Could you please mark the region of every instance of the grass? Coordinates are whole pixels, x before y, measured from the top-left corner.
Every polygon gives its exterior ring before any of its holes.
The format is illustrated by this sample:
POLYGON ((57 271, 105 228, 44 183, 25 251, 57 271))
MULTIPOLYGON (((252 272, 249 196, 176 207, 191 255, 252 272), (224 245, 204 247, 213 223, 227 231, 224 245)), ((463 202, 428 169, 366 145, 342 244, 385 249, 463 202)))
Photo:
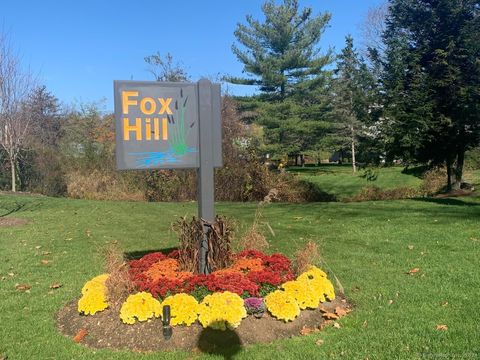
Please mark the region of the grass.
MULTIPOLYGON (((418 188, 422 185, 422 177, 423 167, 417 167, 410 168, 404 171, 404 166, 370 168, 376 176, 375 180, 369 182, 365 176, 365 169, 359 169, 356 174, 353 173, 351 165, 323 164, 318 166, 296 167, 289 167, 288 171, 299 176, 308 182, 313 184, 319 190, 334 196, 339 200, 344 200, 360 193, 363 188, 369 186, 374 186, 385 190, 403 187, 418 188)), ((465 181, 474 184, 478 187, 480 186, 480 170, 466 170, 464 174, 465 181)))
MULTIPOLYGON (((480 310, 478 303, 480 283, 480 231, 478 220, 480 216, 480 198, 468 198, 348 203, 272 204, 266 206, 263 215, 275 231, 276 237, 267 232, 273 251, 281 251, 290 256, 310 239, 318 244, 325 262, 322 266, 337 274, 355 311, 340 320, 340 329, 331 327, 317 334, 278 341, 271 344, 250 346, 241 350, 233 359, 268 359, 280 357, 284 359, 424 359, 432 358, 473 359, 480 357, 480 310), (421 269, 414 275, 406 274, 412 267, 421 269), (436 325, 448 325, 447 331, 436 330, 436 325), (318 339, 324 340, 322 345, 315 345, 318 339)), ((198 353, 176 352, 141 354, 124 351, 92 350, 75 343, 56 332, 54 321, 55 313, 67 302, 77 297, 85 281, 102 272, 102 260, 98 249, 115 240, 130 254, 175 246, 175 235, 168 229, 175 217, 196 212, 195 204, 107 202, 62 199, 42 197, 0 195, 0 216, 15 208, 11 216, 27 219, 32 223, 20 227, 0 228, 0 359, 3 353, 11 359, 217 359, 224 357, 198 353), (28 284, 32 286, 29 294, 15 290, 15 284, 28 284), (56 281, 63 286, 53 291, 48 287, 56 281), (48 265, 41 264, 42 258, 50 261, 48 265)), ((236 219, 244 227, 253 220, 255 204, 222 203, 217 205, 217 212, 236 219)))
POLYGON ((421 185, 422 181, 419 176, 419 172, 412 170, 406 173, 401 172, 405 167, 395 167, 373 168, 377 180, 369 181, 365 178, 365 170, 359 169, 356 174, 353 173, 351 165, 324 164, 319 166, 311 167, 290 167, 288 171, 298 175, 314 185, 320 190, 335 196, 340 200, 357 195, 365 186, 375 186, 384 189, 392 189, 400 187, 408 187, 417 188, 421 185))

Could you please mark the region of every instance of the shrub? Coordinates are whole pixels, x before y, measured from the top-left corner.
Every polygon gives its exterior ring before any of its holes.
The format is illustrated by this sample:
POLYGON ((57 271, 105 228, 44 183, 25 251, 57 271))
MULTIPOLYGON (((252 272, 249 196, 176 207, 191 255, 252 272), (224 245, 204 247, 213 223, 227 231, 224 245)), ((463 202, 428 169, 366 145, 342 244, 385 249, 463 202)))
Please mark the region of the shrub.
POLYGON ((465 157, 465 168, 471 170, 476 170, 480 169, 480 147, 476 147, 476 148, 470 150, 466 152, 465 157))
POLYGON ((144 200, 144 195, 139 189, 130 182, 126 181, 123 177, 115 173, 111 173, 98 170, 94 170, 90 172, 73 171, 67 174, 67 193, 69 197, 82 199, 97 200, 125 200, 140 201, 144 200))
POLYGON ((434 195, 441 191, 445 187, 446 183, 447 175, 446 169, 442 167, 436 167, 425 172, 422 177, 423 181, 421 188, 422 193, 429 196, 434 195))

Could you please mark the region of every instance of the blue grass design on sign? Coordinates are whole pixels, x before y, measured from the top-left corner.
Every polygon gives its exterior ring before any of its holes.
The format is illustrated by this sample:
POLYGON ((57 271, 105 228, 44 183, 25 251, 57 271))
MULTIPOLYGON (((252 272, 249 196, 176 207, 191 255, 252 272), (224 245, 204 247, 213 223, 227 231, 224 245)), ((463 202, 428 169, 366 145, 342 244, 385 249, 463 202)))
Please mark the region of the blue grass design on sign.
POLYGON ((180 163, 181 158, 189 153, 197 153, 199 149, 190 147, 186 149, 186 152, 182 155, 178 155, 172 148, 165 152, 148 152, 128 153, 128 155, 135 158, 136 165, 140 168, 147 168, 162 165, 171 164, 175 164, 180 163))

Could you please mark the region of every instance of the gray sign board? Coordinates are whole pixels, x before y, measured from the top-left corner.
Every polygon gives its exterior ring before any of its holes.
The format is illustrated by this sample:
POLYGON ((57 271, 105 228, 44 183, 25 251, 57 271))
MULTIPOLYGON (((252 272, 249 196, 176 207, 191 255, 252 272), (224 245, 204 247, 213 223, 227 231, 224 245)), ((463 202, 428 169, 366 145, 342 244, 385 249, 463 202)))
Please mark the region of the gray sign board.
MULTIPOLYGON (((139 169, 157 169, 196 168, 200 167, 199 152, 199 126, 198 83, 192 83, 146 82, 132 81, 114 81, 116 144, 116 154, 117 166, 118 170, 139 169)), ((219 84, 210 84, 212 96, 212 120, 205 124, 213 134, 212 142, 215 168, 222 166, 221 145, 220 88, 219 84)))

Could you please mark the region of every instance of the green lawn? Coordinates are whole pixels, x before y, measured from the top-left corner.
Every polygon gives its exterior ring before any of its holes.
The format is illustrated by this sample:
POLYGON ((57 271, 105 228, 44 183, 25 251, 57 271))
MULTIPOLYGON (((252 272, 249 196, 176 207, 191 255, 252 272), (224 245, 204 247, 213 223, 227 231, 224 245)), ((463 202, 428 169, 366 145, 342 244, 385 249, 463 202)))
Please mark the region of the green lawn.
POLYGON ((415 171, 404 173, 402 171, 405 167, 399 167, 372 168, 376 176, 376 180, 370 182, 364 177, 365 169, 359 169, 356 174, 353 173, 351 165, 324 164, 319 166, 311 167, 290 167, 288 171, 298 175, 316 186, 320 190, 335 196, 340 200, 357 195, 365 186, 376 186, 382 189, 391 189, 401 187, 409 187, 416 188, 420 186, 422 181, 419 177, 419 172, 415 171))
MULTIPOLYGON (((331 327, 318 334, 277 341, 271 344, 249 346, 237 354, 233 359, 417 359, 476 359, 480 357, 480 309, 479 305, 480 273, 480 198, 467 198, 378 202, 346 203, 272 204, 265 206, 264 215, 277 236, 268 235, 274 251, 281 251, 289 255, 310 239, 318 244, 325 262, 341 281, 354 308, 353 312, 340 320, 340 329, 331 327), (414 275, 406 274, 412 267, 421 269, 414 275), (448 325, 447 331, 436 330, 437 325, 448 325), (315 345, 318 339, 324 340, 322 346, 315 345)), ((107 242, 116 241, 129 253, 175 246, 175 235, 168 230, 175 217, 195 213, 195 204, 106 202, 59 199, 43 197, 0 195, 0 215, 17 208, 16 212, 9 215, 30 220, 30 224, 13 228, 0 228, 0 358, 6 354, 9 360, 18 359, 144 359, 223 358, 204 354, 183 352, 142 354, 89 349, 75 343, 56 332, 53 315, 67 302, 78 296, 85 281, 102 272, 102 262, 97 250, 107 242), (15 284, 31 284, 31 293, 15 291, 15 284), (58 281, 64 286, 51 292, 49 285, 58 281), (48 265, 41 264, 42 259, 51 260, 48 265)), ((255 204, 223 203, 217 206, 218 213, 233 217, 244 226, 252 221, 255 204)))
MULTIPOLYGON (((404 172, 404 166, 370 168, 376 176, 376 180, 368 181, 365 176, 365 169, 358 169, 356 174, 353 173, 351 165, 323 164, 318 166, 296 167, 289 167, 288 172, 295 174, 312 184, 321 191, 333 195, 340 201, 353 196, 359 194, 364 187, 369 186, 375 186, 385 190, 403 187, 419 188, 422 183, 421 175, 422 171, 422 167, 413 167, 404 172)), ((480 170, 466 170, 464 174, 465 181, 480 186, 480 170)))

